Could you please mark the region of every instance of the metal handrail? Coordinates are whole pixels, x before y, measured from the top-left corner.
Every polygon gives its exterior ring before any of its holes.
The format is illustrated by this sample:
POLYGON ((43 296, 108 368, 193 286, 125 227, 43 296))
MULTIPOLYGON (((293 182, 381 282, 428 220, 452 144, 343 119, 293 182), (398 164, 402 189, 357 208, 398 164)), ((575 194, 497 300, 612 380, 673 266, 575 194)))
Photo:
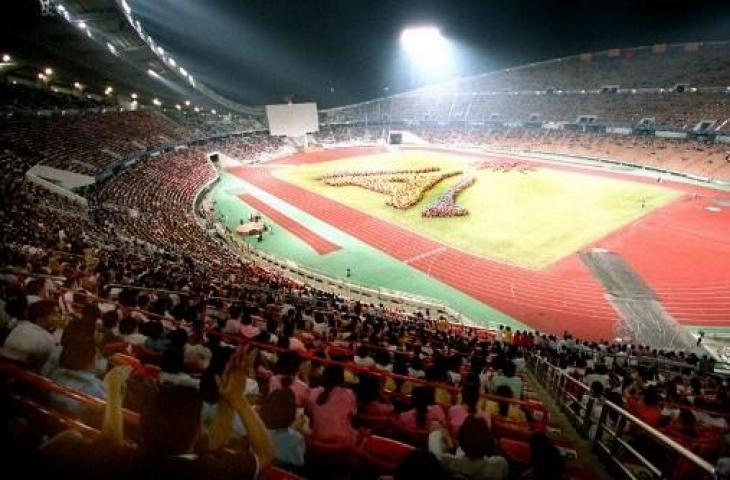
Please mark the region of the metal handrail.
MULTIPOLYGON (((661 469, 655 465, 627 442, 620 436, 627 431, 626 425, 628 421, 634 428, 647 435, 661 445, 671 450, 678 456, 686 459, 706 474, 714 475, 715 469, 709 462, 626 410, 606 399, 603 403, 601 414, 596 426, 596 433, 592 440, 596 448, 604 452, 616 466, 630 478, 634 477, 628 468, 612 453, 616 445, 622 448, 646 467, 658 478, 664 478, 661 469), (616 428, 611 427, 607 422, 609 416, 618 417, 616 428), (608 436, 613 442, 604 441, 604 435, 608 436)), ((585 392, 590 393, 588 386, 564 373, 555 365, 542 358, 537 354, 528 351, 526 357, 526 364, 533 372, 541 384, 553 395, 564 410, 570 410, 570 406, 565 404, 566 391, 565 386, 569 384, 574 385, 585 392)), ((590 416, 593 405, 589 400, 584 416, 578 423, 586 431, 591 427, 590 416)))

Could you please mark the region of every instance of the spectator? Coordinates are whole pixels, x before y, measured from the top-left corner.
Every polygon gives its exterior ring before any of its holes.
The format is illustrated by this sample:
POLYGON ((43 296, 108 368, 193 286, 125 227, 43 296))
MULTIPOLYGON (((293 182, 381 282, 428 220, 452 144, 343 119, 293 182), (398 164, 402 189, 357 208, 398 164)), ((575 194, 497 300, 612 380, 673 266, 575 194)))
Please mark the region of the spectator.
POLYGON ((343 387, 344 381, 344 369, 338 364, 330 364, 325 367, 322 378, 323 386, 313 389, 310 394, 308 402, 308 410, 311 416, 312 428, 312 436, 324 440, 338 440, 350 442, 354 441, 356 434, 351 422, 356 412, 356 397, 350 389, 343 387))
POLYGON ((51 333, 61 322, 59 306, 54 302, 49 300, 40 300, 31 304, 28 309, 28 320, 21 320, 8 336, 5 341, 0 354, 5 358, 23 363, 34 369, 39 369, 47 360, 57 342, 51 333))
POLYGON ((516 373, 516 368, 513 362, 508 360, 503 364, 502 373, 493 377, 490 388, 491 392, 496 392, 500 386, 506 386, 511 390, 513 398, 522 399, 522 379, 515 375, 516 373))
MULTIPOLYGON (((304 466, 305 444, 304 437, 294 424, 297 420, 295 398, 294 394, 291 389, 285 387, 277 390, 268 395, 262 405, 261 412, 261 417, 268 430, 275 448, 274 461, 284 467, 300 467, 304 466)), ((307 419, 298 422, 302 425, 307 419)))
POLYGON ((445 427, 447 424, 445 415, 443 409, 438 405, 434 404, 435 400, 435 395, 433 387, 422 386, 418 386, 413 389, 412 396, 413 408, 399 415, 399 420, 404 427, 411 429, 429 429, 432 423, 436 422, 445 427))

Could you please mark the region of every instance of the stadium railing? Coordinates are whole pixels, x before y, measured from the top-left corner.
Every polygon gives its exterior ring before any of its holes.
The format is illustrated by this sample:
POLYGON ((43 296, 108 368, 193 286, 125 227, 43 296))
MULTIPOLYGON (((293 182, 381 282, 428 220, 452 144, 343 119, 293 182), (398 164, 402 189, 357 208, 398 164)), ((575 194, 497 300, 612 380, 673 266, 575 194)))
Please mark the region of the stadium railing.
POLYGON ((626 410, 609 401, 603 401, 599 418, 593 415, 595 400, 591 395, 588 386, 564 373, 556 366, 535 354, 528 352, 525 358, 527 367, 575 425, 579 432, 589 437, 593 444, 594 450, 600 455, 625 478, 671 479, 690 472, 698 479, 715 478, 715 469, 712 464, 663 433, 644 422, 626 410), (588 401, 582 401, 584 394, 588 401))

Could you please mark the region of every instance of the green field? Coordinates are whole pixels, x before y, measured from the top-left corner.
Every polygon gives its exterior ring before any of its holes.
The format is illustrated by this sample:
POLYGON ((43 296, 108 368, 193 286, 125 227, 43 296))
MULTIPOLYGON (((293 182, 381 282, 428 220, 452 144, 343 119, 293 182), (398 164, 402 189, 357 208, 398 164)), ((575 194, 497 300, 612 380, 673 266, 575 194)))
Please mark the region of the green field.
POLYGON ((542 268, 599 239, 626 224, 677 198, 681 194, 674 190, 654 185, 614 179, 601 176, 542 168, 524 173, 514 171, 505 173, 486 170, 475 171, 471 165, 473 158, 450 153, 402 151, 326 162, 285 167, 274 171, 275 176, 421 234, 483 257, 531 268, 542 268), (325 185, 316 177, 338 170, 397 169, 438 166, 444 170, 455 169, 477 173, 477 182, 458 197, 458 203, 471 211, 467 217, 441 218, 422 218, 421 211, 451 185, 458 181, 458 177, 445 180, 429 191, 417 205, 407 210, 398 210, 385 204, 386 196, 358 187, 336 187, 325 185))

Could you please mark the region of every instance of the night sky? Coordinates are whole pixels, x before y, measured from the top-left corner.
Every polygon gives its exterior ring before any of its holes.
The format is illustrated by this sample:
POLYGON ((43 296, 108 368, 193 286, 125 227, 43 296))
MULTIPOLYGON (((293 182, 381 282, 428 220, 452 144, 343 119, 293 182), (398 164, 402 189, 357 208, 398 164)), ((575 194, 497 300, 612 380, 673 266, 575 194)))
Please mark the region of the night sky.
POLYGON ((296 101, 317 101, 323 107, 351 103, 382 96, 386 86, 392 94, 421 84, 418 78, 412 86, 409 69, 399 45, 399 34, 404 27, 425 24, 437 25, 458 53, 452 75, 476 74, 515 65, 588 51, 670 42, 730 39, 730 1, 640 0, 493 0, 407 1, 385 0, 127 0, 134 12, 154 38, 198 79, 225 96, 243 103, 256 104, 278 102, 292 94, 296 101))

